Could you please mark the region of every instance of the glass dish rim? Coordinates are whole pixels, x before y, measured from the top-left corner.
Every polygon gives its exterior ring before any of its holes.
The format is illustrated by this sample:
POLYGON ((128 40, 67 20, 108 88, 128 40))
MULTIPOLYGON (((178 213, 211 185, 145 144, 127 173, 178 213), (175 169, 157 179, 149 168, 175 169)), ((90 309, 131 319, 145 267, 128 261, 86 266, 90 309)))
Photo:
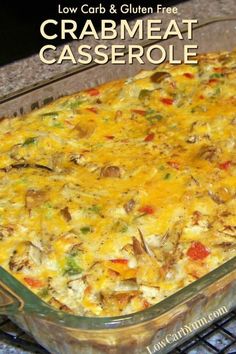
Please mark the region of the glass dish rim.
POLYGON ((88 330, 104 330, 119 329, 145 323, 164 315, 175 307, 185 303, 195 297, 200 295, 202 291, 214 284, 228 275, 236 271, 236 256, 235 256, 204 276, 181 289, 159 302, 144 310, 125 315, 108 317, 93 317, 74 315, 57 309, 51 306, 36 295, 6 270, 0 266, 0 290, 6 291, 7 295, 13 298, 13 306, 9 306, 9 311, 5 310, 5 314, 10 316, 19 315, 21 312, 26 314, 35 315, 45 320, 63 325, 70 328, 88 330))

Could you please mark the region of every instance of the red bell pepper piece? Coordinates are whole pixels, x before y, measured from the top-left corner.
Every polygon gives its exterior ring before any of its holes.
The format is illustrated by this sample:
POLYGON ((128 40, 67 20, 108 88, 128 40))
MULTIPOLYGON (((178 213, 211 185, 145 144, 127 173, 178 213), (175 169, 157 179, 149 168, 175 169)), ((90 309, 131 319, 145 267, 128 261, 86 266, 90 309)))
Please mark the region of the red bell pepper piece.
POLYGON ((193 79, 194 77, 195 76, 191 73, 185 73, 183 74, 186 78, 193 79))
POLYGON ((174 101, 172 100, 174 99, 168 98, 162 98, 161 101, 163 104, 168 105, 172 105, 174 101))
POLYGON ((143 213, 148 214, 150 215, 154 213, 155 211, 153 207, 154 206, 149 205, 145 205, 145 206, 140 207, 138 210, 143 213))
POLYGON ((95 88, 91 88, 87 90, 86 89, 86 93, 87 93, 91 96, 96 96, 100 94, 99 90, 95 88))
POLYGON ((112 259, 111 261, 112 263, 121 264, 128 264, 128 260, 126 259, 125 259, 119 258, 121 259, 117 258, 119 259, 112 259))
POLYGON ((149 142, 153 140, 155 136, 155 134, 154 133, 150 133, 145 137, 144 141, 147 142, 149 142))
POLYGON ((41 280, 29 277, 24 277, 24 281, 30 286, 34 288, 39 288, 44 286, 44 284, 41 280))
POLYGON ((95 107, 91 107, 86 109, 91 112, 96 114, 98 112, 96 108, 95 107))
POLYGON ((231 166, 231 161, 226 161, 222 163, 218 163, 220 164, 218 165, 220 169, 224 170, 228 170, 231 166))
POLYGON ((220 73, 224 72, 224 68, 220 67, 215 67, 214 70, 215 72, 220 73))
POLYGON ((214 78, 210 79, 208 82, 209 84, 213 83, 217 83, 220 81, 218 79, 214 78))
POLYGON ((146 112, 145 110, 133 109, 132 112, 143 116, 147 113, 146 112))
POLYGON ((202 260, 206 258, 210 253, 210 252, 201 242, 195 241, 197 242, 192 242, 191 246, 190 247, 187 252, 187 256, 191 258, 193 260, 202 260))
POLYGON ((168 165, 177 170, 179 170, 180 166, 178 162, 174 161, 168 161, 168 163, 167 161, 168 165))

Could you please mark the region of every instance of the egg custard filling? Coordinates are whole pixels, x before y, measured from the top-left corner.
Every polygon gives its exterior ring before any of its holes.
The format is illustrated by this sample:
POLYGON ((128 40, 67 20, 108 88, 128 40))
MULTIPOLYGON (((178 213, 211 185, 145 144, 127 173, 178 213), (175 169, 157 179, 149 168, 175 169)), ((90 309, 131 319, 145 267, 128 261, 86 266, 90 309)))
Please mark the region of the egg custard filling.
POLYGON ((42 108, 20 117, 1 119, 0 126, 0 265, 52 306, 71 313, 86 316, 111 316, 127 314, 142 310, 155 304, 209 272, 236 255, 236 51, 201 55, 197 65, 176 65, 164 64, 152 71, 143 71, 132 78, 110 82, 60 99, 42 108))

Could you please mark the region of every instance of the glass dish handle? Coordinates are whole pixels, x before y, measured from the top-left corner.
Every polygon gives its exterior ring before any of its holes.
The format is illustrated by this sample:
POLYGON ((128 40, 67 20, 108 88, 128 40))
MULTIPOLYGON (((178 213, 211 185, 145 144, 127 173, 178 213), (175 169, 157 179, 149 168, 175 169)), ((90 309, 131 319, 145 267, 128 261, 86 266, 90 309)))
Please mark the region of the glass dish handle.
POLYGON ((0 315, 4 315, 15 314, 15 313, 23 310, 24 306, 24 301, 10 289, 0 280, 0 315))

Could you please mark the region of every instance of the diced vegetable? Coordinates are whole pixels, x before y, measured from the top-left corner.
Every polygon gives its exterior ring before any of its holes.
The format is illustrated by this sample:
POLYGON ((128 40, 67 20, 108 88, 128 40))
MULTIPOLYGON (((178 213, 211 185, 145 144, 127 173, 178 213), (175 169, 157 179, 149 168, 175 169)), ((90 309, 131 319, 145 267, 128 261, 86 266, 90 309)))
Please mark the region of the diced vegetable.
POLYGON ((145 205, 139 208, 139 210, 140 212, 151 215, 152 214, 154 214, 155 210, 153 206, 149 205, 145 205))
POLYGON ((133 109, 132 112, 137 114, 143 116, 147 113, 146 112, 145 110, 133 109))
POLYGON ((211 78, 213 79, 209 79, 208 83, 211 84, 215 84, 219 82, 219 80, 215 78, 211 78))
POLYGON ((127 259, 123 259, 119 258, 120 259, 112 259, 111 262, 115 263, 124 264, 128 264, 128 260, 127 259))
POLYGON ((178 162, 174 161, 168 161, 168 163, 167 161, 168 165, 177 170, 179 170, 180 166, 178 162))
POLYGON ((231 166, 232 162, 230 161, 226 161, 222 163, 218 163, 220 164, 218 165, 220 169, 224 170, 228 170, 231 166))
POLYGON ((80 230, 83 234, 86 234, 91 232, 92 230, 90 226, 83 226, 85 227, 81 227, 80 230))
POLYGON ((40 289, 39 290, 37 293, 38 296, 42 298, 44 298, 48 296, 49 295, 49 291, 48 287, 44 287, 40 289))
POLYGON ((193 260, 202 260, 206 258, 210 253, 210 251, 200 242, 192 242, 191 246, 190 247, 187 252, 188 257, 192 259, 193 260))
POLYGON ((145 142, 149 142, 153 140, 155 138, 155 134, 154 133, 149 133, 145 138, 144 140, 145 142))
POLYGON ((210 79, 220 78, 224 77, 224 74, 222 73, 215 73, 211 75, 210 74, 210 79))
POLYGON ((98 112, 97 108, 93 107, 89 107, 91 108, 87 108, 87 111, 89 111, 93 113, 97 114, 98 112))
POLYGON ((62 122, 57 121, 53 121, 52 124, 53 127, 59 128, 63 128, 64 126, 62 122))
POLYGON ((50 112, 42 113, 41 116, 43 117, 56 117, 60 114, 58 112, 54 111, 50 112))
POLYGON ((220 73, 224 73, 222 72, 226 69, 223 67, 214 67, 214 71, 220 73))
POLYGON ((84 101, 80 99, 75 99, 77 100, 71 101, 66 102, 65 106, 68 107, 68 108, 73 110, 79 107, 84 101))
POLYGON ((30 286, 34 288, 40 288, 46 285, 45 284, 43 281, 42 281, 38 279, 29 277, 24 277, 24 281, 30 286))
POLYGON ((91 89, 86 90, 86 94, 87 93, 91 96, 98 96, 100 93, 98 89, 94 88, 89 88, 91 89))
POLYGON ((164 177, 164 180, 166 180, 170 179, 171 175, 170 173, 166 173, 164 177))
POLYGON ((143 307, 146 308, 150 307, 151 306, 149 302, 148 301, 144 299, 143 302, 143 307))
POLYGON ((150 96, 152 92, 151 90, 143 89, 142 89, 139 94, 139 97, 138 97, 140 101, 143 101, 150 97, 150 96))
POLYGON ((193 79, 194 77, 195 76, 191 73, 185 73, 182 75, 189 79, 193 79))
POLYGON ((172 105, 174 101, 172 100, 174 99, 168 98, 162 98, 161 101, 163 104, 168 105, 172 105))
POLYGON ((81 273, 83 271, 81 267, 78 265, 76 260, 75 257, 71 256, 67 256, 66 261, 66 265, 64 270, 64 274, 71 275, 75 275, 81 273))
POLYGON ((145 117, 150 123, 152 125, 156 123, 158 121, 162 120, 163 118, 163 116, 155 111, 151 110, 148 112, 147 113, 145 117))
POLYGON ((117 232, 119 232, 123 233, 127 231, 128 229, 128 225, 124 220, 120 219, 116 221, 113 226, 112 229, 113 230, 117 232))
POLYGON ((96 214, 100 214, 101 210, 101 207, 97 205, 92 205, 89 209, 88 207, 88 211, 92 212, 96 214))
POLYGON ((26 139, 22 145, 25 146, 30 145, 35 143, 37 139, 36 137, 30 137, 26 139))

